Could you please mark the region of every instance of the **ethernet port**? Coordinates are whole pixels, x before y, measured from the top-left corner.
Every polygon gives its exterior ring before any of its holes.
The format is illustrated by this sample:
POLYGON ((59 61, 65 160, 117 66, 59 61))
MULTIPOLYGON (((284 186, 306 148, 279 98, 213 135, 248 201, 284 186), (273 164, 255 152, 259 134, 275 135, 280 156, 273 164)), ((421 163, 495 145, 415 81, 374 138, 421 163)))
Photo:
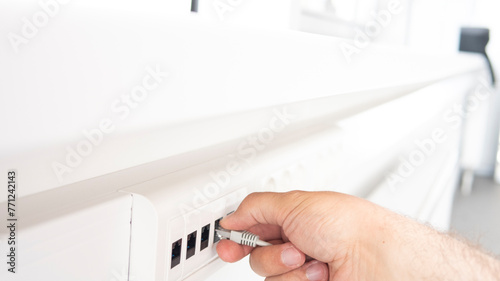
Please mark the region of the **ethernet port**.
POLYGON ((173 268, 179 264, 180 262, 182 239, 180 239, 173 243, 172 243, 171 262, 171 268, 173 268))
POLYGON ((201 231, 201 236, 200 251, 203 250, 208 247, 209 238, 210 230, 210 224, 208 224, 202 228, 201 231))
POLYGON ((193 232, 187 236, 187 244, 186 259, 188 259, 194 255, 195 253, 196 247, 196 243, 197 231, 195 231, 193 232))
POLYGON ((222 221, 222 216, 221 218, 217 219, 214 224, 214 240, 213 242, 215 243, 219 241, 220 239, 220 238, 216 231, 219 228, 220 224, 221 219, 222 221))

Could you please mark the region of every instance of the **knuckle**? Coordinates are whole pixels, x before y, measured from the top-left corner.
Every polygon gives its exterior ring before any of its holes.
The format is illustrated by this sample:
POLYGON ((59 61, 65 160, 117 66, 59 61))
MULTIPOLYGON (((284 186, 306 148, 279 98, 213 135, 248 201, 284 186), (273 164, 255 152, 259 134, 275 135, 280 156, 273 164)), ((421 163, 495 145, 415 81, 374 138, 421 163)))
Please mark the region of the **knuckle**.
POLYGON ((252 202, 256 201, 259 196, 260 198, 261 193, 257 192, 253 192, 246 196, 247 197, 243 200, 247 202, 252 202))
POLYGON ((268 195, 270 193, 264 192, 253 192, 246 196, 242 203, 246 203, 245 204, 250 206, 255 205, 261 202, 262 198, 268 195))
POLYGON ((295 190, 287 192, 284 195, 287 200, 285 201, 290 202, 298 202, 303 199, 304 199, 307 193, 303 191, 298 190, 295 190))

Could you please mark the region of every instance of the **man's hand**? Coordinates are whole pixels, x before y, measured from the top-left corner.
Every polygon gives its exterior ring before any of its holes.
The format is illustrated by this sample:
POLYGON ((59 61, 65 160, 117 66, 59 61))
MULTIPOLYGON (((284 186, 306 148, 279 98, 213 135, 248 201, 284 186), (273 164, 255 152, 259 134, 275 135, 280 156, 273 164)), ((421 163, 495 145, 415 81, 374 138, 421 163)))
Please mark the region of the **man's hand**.
POLYGON ((221 260, 234 263, 250 253, 250 265, 256 273, 270 280, 333 280, 337 281, 366 280, 500 280, 500 271, 498 261, 458 241, 436 231, 360 198, 333 192, 305 192, 296 191, 287 193, 256 193, 249 195, 235 212, 221 221, 221 227, 233 230, 248 230, 260 236, 260 239, 271 242, 273 246, 253 248, 239 245, 229 240, 223 240, 216 246, 221 260))

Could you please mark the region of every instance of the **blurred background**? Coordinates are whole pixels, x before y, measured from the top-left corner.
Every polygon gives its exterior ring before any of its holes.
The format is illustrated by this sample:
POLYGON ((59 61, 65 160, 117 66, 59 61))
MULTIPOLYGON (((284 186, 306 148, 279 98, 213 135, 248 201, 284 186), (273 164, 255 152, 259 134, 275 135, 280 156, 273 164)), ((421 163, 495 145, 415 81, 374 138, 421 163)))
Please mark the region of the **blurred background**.
MULTIPOLYGON (((488 46, 489 51, 498 49, 500 19, 496 14, 500 5, 499 1, 489 0, 400 0, 396 1, 386 0, 281 0, 271 1, 225 0, 201 1, 193 0, 194 5, 198 6, 198 13, 207 18, 220 19, 226 22, 234 23, 257 27, 279 29, 288 28, 296 30, 347 38, 354 38, 358 29, 363 30, 370 21, 376 20, 378 11, 388 10, 388 6, 395 5, 400 7, 401 12, 392 16, 391 20, 380 34, 373 37, 372 41, 381 44, 405 46, 422 51, 439 52, 456 52, 458 48, 460 35, 460 28, 466 26, 489 27, 491 35, 491 40, 488 46)), ((498 62, 500 57, 492 51, 491 60, 498 62)))

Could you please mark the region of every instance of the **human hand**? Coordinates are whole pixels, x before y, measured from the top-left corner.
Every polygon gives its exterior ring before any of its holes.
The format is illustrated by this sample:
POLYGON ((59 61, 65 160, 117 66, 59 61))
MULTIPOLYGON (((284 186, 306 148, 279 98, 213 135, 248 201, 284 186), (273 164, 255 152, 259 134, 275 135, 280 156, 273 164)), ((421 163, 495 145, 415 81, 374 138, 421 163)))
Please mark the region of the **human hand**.
POLYGON ((379 274, 385 266, 378 249, 385 246, 383 226, 385 218, 394 214, 385 209, 360 198, 333 192, 305 192, 295 191, 286 193, 253 193, 246 198, 235 212, 221 221, 221 227, 233 230, 247 230, 260 236, 261 240, 272 242, 273 246, 254 248, 240 245, 228 240, 221 240, 217 246, 217 250, 221 259, 227 262, 236 262, 250 253, 250 265, 255 272, 270 281, 281 280, 333 280, 337 281, 352 280, 367 280, 376 275, 378 280, 390 280, 379 274), (312 258, 306 260, 306 255, 312 258))
POLYGON ((286 193, 255 193, 247 196, 235 212, 221 221, 221 227, 233 230, 248 230, 260 236, 260 239, 272 242, 272 246, 253 248, 239 245, 229 240, 221 240, 217 246, 217 251, 221 259, 228 262, 235 262, 250 254, 250 264, 253 270, 270 281, 286 280, 337 281, 372 280, 380 281, 447 280, 483 280, 500 281, 500 261, 478 249, 454 238, 362 199, 347 195, 333 192, 306 192, 294 191, 286 193), (312 259, 306 260, 306 255, 312 259))

